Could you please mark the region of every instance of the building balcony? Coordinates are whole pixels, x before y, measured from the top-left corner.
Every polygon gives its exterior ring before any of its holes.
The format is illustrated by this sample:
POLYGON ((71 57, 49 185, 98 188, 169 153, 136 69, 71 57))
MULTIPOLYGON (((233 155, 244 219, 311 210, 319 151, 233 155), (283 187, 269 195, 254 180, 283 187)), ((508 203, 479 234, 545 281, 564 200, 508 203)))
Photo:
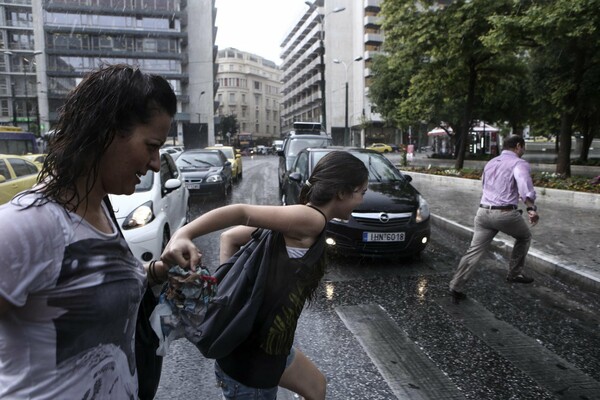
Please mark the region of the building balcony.
POLYGON ((379 16, 365 16, 364 19, 364 25, 367 29, 368 28, 376 29, 380 27, 382 22, 382 18, 379 16))
MULTIPOLYGON (((165 9, 147 8, 141 8, 141 4, 134 2, 134 4, 138 4, 138 6, 130 7, 123 7, 123 2, 120 0, 114 0, 114 6, 109 5, 104 7, 80 5, 74 4, 62 4, 49 0, 43 0, 43 9, 50 12, 64 12, 82 14, 107 15, 116 15, 123 16, 127 15, 134 16, 165 17, 171 17, 180 18, 182 13, 177 9, 168 9, 166 6, 165 9)), ((167 5, 169 2, 165 2, 167 5)))
POLYGON ((379 12, 381 9, 381 4, 382 0, 364 0, 364 8, 366 11, 373 12, 379 12))
POLYGON ((367 45, 379 45, 383 43, 384 37, 382 34, 368 33, 367 32, 364 36, 364 43, 367 45))

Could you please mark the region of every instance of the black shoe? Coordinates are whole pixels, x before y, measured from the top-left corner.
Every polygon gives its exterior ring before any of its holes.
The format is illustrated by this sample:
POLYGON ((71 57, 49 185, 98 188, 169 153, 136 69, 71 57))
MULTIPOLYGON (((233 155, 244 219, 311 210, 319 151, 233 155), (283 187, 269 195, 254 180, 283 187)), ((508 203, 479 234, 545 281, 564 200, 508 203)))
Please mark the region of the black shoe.
POLYGON ((525 276, 526 275, 520 274, 519 275, 512 277, 508 277, 506 278, 507 282, 514 283, 521 283, 528 284, 533 282, 534 280, 533 278, 525 276))
POLYGON ((467 295, 465 293, 457 291, 451 289, 449 292, 453 299, 454 304, 458 304, 460 300, 462 300, 466 299, 467 295))

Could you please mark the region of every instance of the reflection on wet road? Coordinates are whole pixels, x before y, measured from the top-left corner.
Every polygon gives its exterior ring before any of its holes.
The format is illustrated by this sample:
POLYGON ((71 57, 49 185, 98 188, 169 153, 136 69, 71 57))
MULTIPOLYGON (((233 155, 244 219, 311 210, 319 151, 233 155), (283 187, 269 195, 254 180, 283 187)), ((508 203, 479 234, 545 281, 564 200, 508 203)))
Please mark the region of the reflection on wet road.
MULTIPOLYGON (((315 299, 300 317, 295 344, 316 363, 328 378, 328 399, 582 399, 600 399, 600 305, 597 298, 542 275, 531 273, 536 280, 533 285, 508 284, 504 281, 506 260, 502 255, 490 253, 482 258, 480 267, 466 291, 470 298, 458 305, 452 304, 447 294, 447 284, 460 257, 468 245, 465 241, 434 228, 431 243, 420 259, 398 260, 373 260, 354 258, 331 258, 326 276, 315 299)), ((212 360, 204 359, 194 347, 183 339, 171 345, 172 352, 166 358, 157 399, 220 399, 220 391, 215 385, 212 360)), ((229 202, 245 202, 257 204, 277 204, 277 160, 275 156, 244 157, 244 178, 235 185, 229 202)), ((204 255, 204 263, 211 268, 216 267, 218 258, 218 233, 195 240, 204 255)), ((197 215, 219 204, 195 198, 191 214, 197 215)), ((280 392, 279 398, 294 399, 290 392, 280 392)))

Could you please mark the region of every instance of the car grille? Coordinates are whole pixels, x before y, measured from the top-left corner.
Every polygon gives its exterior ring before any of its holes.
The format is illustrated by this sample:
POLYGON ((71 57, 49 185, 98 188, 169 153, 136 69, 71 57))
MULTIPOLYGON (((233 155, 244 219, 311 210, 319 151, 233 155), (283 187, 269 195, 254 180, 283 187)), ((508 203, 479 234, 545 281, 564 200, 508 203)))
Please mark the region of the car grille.
POLYGON ((387 227, 400 227, 408 225, 410 223, 412 216, 412 212, 404 213, 387 213, 383 212, 361 213, 356 212, 351 214, 356 222, 366 226, 380 226, 384 225, 387 227))
POLYGON ((203 181, 203 179, 201 178, 194 179, 192 178, 186 178, 185 181, 187 183, 202 183, 203 181))

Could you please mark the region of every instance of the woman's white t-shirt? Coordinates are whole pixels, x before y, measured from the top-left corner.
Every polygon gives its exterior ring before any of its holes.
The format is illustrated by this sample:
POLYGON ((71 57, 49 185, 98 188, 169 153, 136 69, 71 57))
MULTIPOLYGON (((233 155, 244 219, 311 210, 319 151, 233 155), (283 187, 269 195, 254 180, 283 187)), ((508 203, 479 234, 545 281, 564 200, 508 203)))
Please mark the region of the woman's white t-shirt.
POLYGON ((134 338, 137 312, 146 282, 143 266, 132 255, 125 241, 113 225, 114 234, 102 233, 75 214, 54 203, 50 203, 25 209, 23 205, 33 201, 34 194, 0 206, 0 295, 15 306, 0 316, 0 398, 72 399, 95 398, 137 399, 137 381, 134 338))

